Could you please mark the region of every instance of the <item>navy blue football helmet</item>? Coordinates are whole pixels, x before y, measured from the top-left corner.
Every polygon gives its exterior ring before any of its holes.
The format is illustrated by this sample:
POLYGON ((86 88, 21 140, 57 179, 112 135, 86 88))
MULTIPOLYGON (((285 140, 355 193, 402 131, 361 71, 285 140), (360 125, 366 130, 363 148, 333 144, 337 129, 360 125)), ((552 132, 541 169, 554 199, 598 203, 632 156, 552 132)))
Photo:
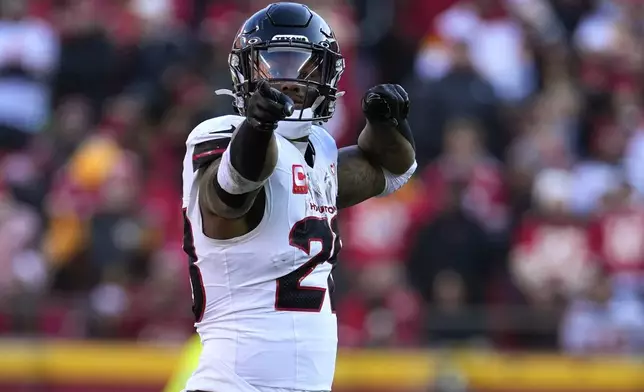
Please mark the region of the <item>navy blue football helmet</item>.
POLYGON ((304 5, 296 3, 282 2, 272 4, 256 13, 243 23, 235 39, 229 58, 229 66, 232 76, 236 108, 243 116, 249 95, 255 90, 258 80, 265 79, 275 88, 285 90, 284 86, 289 85, 289 93, 301 94, 295 100, 299 115, 289 117, 284 121, 326 121, 332 117, 336 99, 341 95, 337 87, 345 66, 335 35, 324 19, 304 5))

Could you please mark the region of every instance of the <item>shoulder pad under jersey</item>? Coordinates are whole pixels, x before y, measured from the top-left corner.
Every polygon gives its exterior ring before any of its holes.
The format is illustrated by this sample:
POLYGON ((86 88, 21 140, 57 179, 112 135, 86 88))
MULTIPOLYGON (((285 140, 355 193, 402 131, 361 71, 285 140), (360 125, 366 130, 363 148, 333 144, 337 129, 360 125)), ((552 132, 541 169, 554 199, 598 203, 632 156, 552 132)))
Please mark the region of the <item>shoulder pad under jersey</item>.
POLYGON ((195 127, 189 135, 187 139, 186 144, 188 147, 193 146, 204 141, 215 139, 221 137, 230 137, 239 125, 243 122, 244 118, 240 116, 232 115, 227 115, 206 120, 195 127))
POLYGON ((238 125, 243 121, 243 117, 228 115, 207 120, 199 124, 190 134, 186 142, 187 148, 192 154, 192 162, 194 171, 209 164, 222 156, 229 144, 233 133, 238 125))

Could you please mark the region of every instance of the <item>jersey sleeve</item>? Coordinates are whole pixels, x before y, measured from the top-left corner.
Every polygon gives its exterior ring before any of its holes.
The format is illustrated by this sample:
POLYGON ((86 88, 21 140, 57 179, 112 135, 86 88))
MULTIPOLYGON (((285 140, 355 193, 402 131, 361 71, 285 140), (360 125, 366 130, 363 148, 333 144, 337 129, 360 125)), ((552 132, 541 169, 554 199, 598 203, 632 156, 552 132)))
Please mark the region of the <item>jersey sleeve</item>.
POLYGON ((231 141, 231 136, 225 135, 221 135, 215 139, 204 141, 195 145, 192 152, 192 161, 193 171, 196 171, 203 167, 205 167, 222 156, 231 141))
POLYGON ((197 173, 200 168, 205 167, 221 157, 230 143, 233 133, 243 120, 244 117, 228 115, 207 120, 198 125, 189 135, 186 142, 186 152, 183 164, 183 208, 188 208, 190 204, 191 200, 195 201, 196 193, 194 185, 197 173))
POLYGON ((238 116, 223 116, 204 121, 193 130, 188 137, 186 144, 187 153, 190 157, 192 170, 195 171, 213 161, 221 157, 229 144, 233 133, 243 120, 243 118, 238 116))
POLYGON ((196 126, 187 138, 186 145, 189 148, 210 141, 230 137, 245 118, 238 116, 228 115, 207 120, 196 126))

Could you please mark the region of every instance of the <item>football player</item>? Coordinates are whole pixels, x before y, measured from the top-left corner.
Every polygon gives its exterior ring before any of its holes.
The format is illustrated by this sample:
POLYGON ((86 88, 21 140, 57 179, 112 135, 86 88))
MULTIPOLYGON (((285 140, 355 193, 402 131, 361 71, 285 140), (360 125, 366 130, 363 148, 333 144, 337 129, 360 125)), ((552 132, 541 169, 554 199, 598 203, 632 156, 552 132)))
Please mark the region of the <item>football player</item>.
POLYGON ((414 143, 407 121, 410 101, 404 89, 397 85, 379 85, 366 91, 362 104, 367 123, 354 146, 339 149, 321 125, 333 115, 335 103, 342 93, 336 89, 345 65, 333 32, 323 19, 304 5, 293 3, 275 3, 253 15, 241 27, 228 58, 232 76, 234 103, 240 115, 214 118, 201 123, 189 134, 183 172, 184 249, 189 257, 196 327, 203 345, 198 367, 187 384, 186 391, 227 392, 331 391, 337 348, 337 326, 332 293, 334 287, 331 271, 341 246, 337 225, 337 210, 354 205, 372 197, 390 194, 405 184, 416 168, 414 143))

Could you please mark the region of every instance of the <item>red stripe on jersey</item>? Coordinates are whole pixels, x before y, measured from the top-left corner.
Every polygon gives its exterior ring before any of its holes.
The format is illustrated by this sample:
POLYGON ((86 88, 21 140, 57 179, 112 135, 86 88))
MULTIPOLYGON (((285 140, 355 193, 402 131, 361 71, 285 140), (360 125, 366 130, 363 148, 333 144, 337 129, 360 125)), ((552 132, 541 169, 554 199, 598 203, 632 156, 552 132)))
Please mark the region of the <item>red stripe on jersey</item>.
POLYGON ((218 149, 202 152, 198 154, 193 155, 193 160, 196 160, 207 156, 223 154, 225 152, 226 148, 220 148, 222 149, 218 149))

